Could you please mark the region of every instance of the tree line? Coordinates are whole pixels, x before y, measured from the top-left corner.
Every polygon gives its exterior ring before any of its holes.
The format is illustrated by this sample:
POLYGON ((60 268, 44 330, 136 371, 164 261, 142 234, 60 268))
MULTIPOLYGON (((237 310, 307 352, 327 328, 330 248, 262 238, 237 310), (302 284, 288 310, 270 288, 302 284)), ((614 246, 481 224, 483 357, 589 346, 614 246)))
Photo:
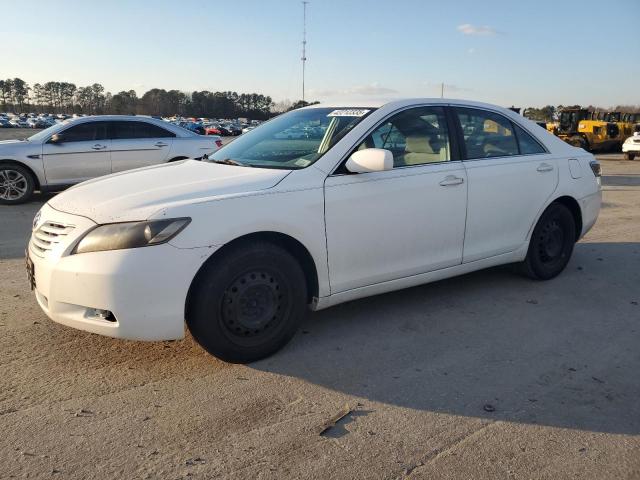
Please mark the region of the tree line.
MULTIPOLYGON (((246 117, 253 119, 266 119, 273 115, 274 103, 270 96, 254 93, 196 91, 189 93, 178 90, 168 90, 155 88, 148 90, 139 98, 134 90, 124 91, 114 94, 108 93, 100 83, 79 87, 72 83, 52 81, 43 84, 37 83, 31 86, 19 78, 0 80, 0 111, 48 113, 83 114, 135 114, 169 116, 176 115, 189 117, 226 118, 246 117)), ((300 105, 299 101, 291 105, 300 105)))

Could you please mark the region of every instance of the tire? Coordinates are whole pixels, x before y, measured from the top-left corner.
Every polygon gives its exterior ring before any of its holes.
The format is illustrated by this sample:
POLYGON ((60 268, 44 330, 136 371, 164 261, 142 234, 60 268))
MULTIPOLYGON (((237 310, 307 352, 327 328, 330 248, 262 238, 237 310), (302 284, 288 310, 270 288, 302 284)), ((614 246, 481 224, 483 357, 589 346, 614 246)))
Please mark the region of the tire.
POLYGON ((581 148, 585 150, 585 151, 589 151, 589 147, 588 143, 584 137, 580 136, 574 136, 569 139, 569 144, 575 147, 581 148))
POLYGON ((27 201, 32 197, 35 187, 35 183, 32 173, 25 168, 16 164, 9 163, 7 164, 0 164, 0 204, 10 205, 23 203, 27 201))
POLYGON ((535 227, 532 234, 526 258, 520 265, 520 272, 533 279, 540 280, 548 280, 554 278, 564 270, 570 259, 576 241, 575 220, 568 208, 559 203, 553 203, 543 213, 535 227))
POLYGON ((624 155, 625 160, 634 160, 635 156, 635 154, 631 152, 625 152, 624 155))
POLYGON ((225 361, 233 363, 248 363, 267 357, 279 350, 293 337, 306 311, 307 292, 305 275, 299 263, 285 250, 277 245, 261 241, 248 245, 243 245, 233 248, 220 259, 208 263, 197 275, 192 286, 186 310, 186 323, 195 340, 208 352, 225 361))

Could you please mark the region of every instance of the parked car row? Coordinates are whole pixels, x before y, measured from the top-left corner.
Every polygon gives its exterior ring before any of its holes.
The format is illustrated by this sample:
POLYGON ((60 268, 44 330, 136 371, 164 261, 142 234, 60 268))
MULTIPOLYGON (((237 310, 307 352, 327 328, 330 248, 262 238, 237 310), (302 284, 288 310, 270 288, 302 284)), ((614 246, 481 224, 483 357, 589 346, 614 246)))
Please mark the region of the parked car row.
MULTIPOLYGON (((233 120, 225 119, 193 118, 172 117, 150 116, 153 118, 171 123, 201 135, 238 136, 251 130, 261 123, 259 120, 237 119, 233 120)), ((31 113, 26 114, 4 113, 0 113, 0 128, 23 128, 44 129, 71 118, 83 117, 83 114, 76 114, 72 115, 43 113, 39 114, 31 113)))
POLYGON ((42 129, 47 128, 63 121, 69 118, 80 117, 85 115, 74 115, 74 116, 63 114, 56 115, 43 113, 39 114, 32 113, 26 114, 4 113, 0 113, 0 128, 25 128, 42 129))

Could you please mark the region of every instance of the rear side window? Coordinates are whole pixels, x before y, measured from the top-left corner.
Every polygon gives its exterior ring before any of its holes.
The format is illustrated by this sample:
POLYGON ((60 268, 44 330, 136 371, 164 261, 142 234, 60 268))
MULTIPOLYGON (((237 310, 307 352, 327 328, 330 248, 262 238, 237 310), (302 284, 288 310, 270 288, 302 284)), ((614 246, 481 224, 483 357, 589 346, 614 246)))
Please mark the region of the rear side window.
POLYGON ((69 128, 61 132, 65 142, 75 142, 90 141, 103 140, 107 138, 107 128, 108 122, 87 122, 69 128))
POLYGON ((519 145, 521 154, 526 155, 546 153, 545 149, 529 134, 523 129, 517 125, 514 124, 515 130, 519 145))
POLYGON ((146 122, 130 121, 117 121, 112 123, 112 139, 133 139, 158 138, 175 137, 175 134, 163 128, 146 122))
POLYGON ((518 145, 511 121, 501 115, 485 110, 469 108, 455 108, 462 131, 468 159, 488 158, 519 155, 518 145))

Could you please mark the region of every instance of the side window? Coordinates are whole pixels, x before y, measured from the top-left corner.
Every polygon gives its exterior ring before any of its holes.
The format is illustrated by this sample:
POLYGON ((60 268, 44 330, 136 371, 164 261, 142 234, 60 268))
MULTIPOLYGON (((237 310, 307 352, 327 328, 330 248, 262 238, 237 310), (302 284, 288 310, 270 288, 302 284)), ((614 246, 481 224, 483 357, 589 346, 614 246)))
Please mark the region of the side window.
POLYGON ((116 121, 112 123, 112 139, 116 140, 129 139, 135 138, 134 123, 136 122, 122 121, 116 121))
POLYGON ((113 129, 112 138, 120 140, 125 139, 157 138, 174 137, 175 135, 171 132, 155 125, 146 122, 128 121, 115 121, 113 124, 113 129))
POLYGON ((539 154, 546 153, 545 149, 541 146, 539 142, 535 140, 532 136, 519 126, 514 124, 515 130, 519 145, 521 155, 539 154))
POLYGON ((513 130, 513 126, 510 120, 498 114, 484 110, 468 108, 455 108, 461 126, 468 159, 472 159, 519 155, 518 144, 513 130))
POLYGON ((449 161, 451 159, 449 135, 443 107, 419 107, 403 111, 387 120, 377 128, 359 145, 357 149, 372 148, 380 148, 390 150, 394 157, 394 167, 408 166, 449 161))
POLYGON ((150 123, 142 122, 131 122, 136 124, 135 127, 135 131, 137 138, 158 138, 175 137, 175 134, 163 128, 150 123))
POLYGON ((65 143, 70 142, 75 142, 90 141, 103 140, 107 138, 107 122, 87 122, 71 127, 60 133, 63 135, 65 143))

